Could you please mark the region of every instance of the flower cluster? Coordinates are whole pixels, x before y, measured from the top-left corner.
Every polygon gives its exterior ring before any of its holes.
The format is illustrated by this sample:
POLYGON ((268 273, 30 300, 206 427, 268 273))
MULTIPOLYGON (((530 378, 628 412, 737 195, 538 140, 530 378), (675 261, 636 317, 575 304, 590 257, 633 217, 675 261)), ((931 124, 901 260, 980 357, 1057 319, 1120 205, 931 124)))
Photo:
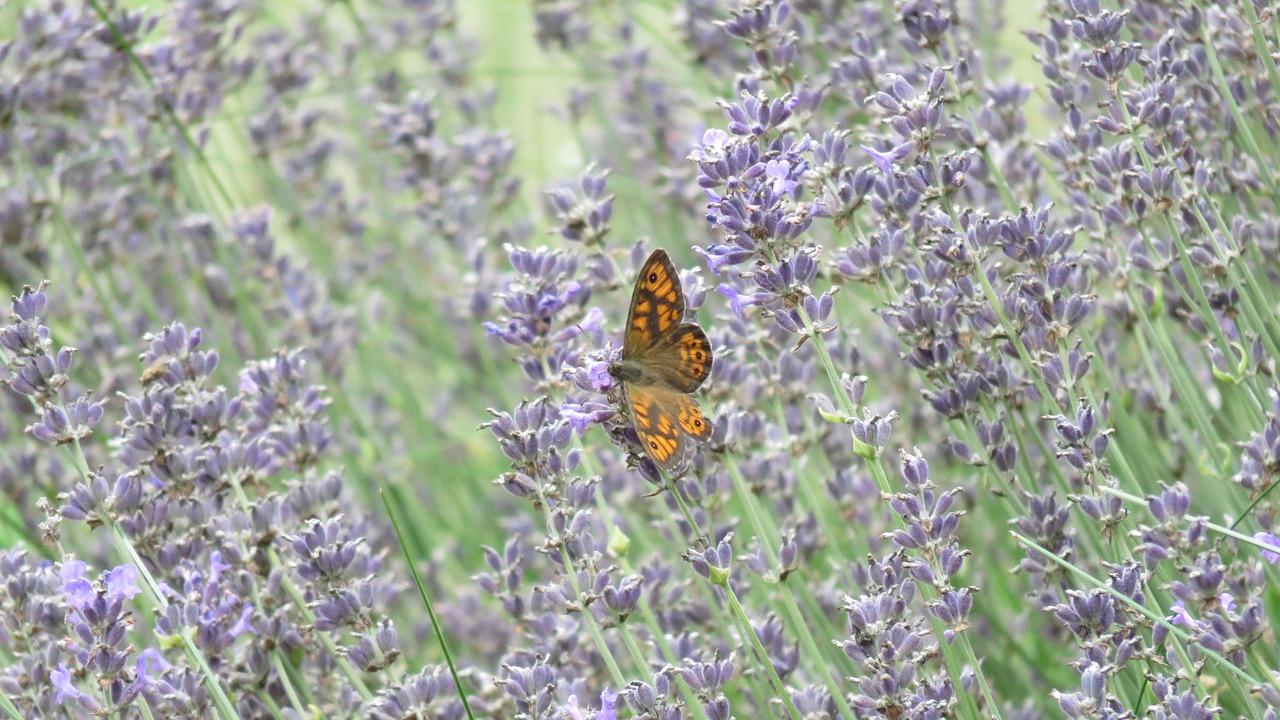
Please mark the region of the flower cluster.
POLYGON ((0 47, 0 178, 0 282, 13 297, 0 324, 0 526, 0 708, 7 717, 498 718, 569 720, 785 718, 1278 718, 1280 655, 1272 643, 1280 565, 1275 487, 1280 468, 1280 242, 1276 200, 1278 45, 1267 5, 1050 0, 1037 9, 927 0, 869 4, 794 0, 683 0, 671 15, 575 0, 541 0, 511 24, 478 23, 469 4, 438 0, 287 7, 233 0, 180 0, 155 9, 36 0, 13 12, 14 37, 0 47), (628 314, 654 299, 631 284, 655 249, 666 249, 685 312, 638 315, 681 338, 679 322, 697 322, 711 347, 647 342, 628 314), (673 441, 683 457, 657 462, 641 438, 673 441))

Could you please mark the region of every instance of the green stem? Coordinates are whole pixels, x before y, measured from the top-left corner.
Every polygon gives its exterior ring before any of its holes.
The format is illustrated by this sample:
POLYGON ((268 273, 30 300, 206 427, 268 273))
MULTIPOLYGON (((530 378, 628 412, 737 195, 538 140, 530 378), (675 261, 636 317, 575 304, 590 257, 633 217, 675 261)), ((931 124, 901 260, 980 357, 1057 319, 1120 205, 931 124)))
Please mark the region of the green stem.
POLYGON ((796 720, 803 718, 796 708, 786 687, 777 673, 770 658, 751 625, 736 595, 726 581, 722 586, 729 601, 732 614, 738 623, 740 632, 748 642, 757 658, 759 665, 763 666, 773 688, 787 709, 789 716, 796 720))

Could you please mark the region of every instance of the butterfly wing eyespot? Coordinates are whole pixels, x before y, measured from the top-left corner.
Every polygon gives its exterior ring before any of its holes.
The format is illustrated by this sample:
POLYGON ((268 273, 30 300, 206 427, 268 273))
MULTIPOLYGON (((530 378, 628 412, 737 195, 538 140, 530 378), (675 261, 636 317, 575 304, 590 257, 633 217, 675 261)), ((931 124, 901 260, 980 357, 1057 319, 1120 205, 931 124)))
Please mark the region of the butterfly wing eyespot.
POLYGON ((693 398, 687 395, 679 395, 677 402, 677 423, 683 432, 697 440, 704 441, 710 437, 712 430, 711 424, 704 415, 697 403, 693 398))

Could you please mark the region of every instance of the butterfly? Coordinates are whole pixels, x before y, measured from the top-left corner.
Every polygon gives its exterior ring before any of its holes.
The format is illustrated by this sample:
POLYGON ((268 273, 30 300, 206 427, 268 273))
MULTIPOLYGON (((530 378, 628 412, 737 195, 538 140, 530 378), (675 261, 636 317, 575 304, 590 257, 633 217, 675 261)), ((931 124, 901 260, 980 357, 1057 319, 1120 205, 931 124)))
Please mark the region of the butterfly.
POLYGON ((658 248, 645 261, 634 288, 624 335, 620 361, 609 365, 609 375, 622 384, 635 431, 647 454, 661 468, 670 471, 683 459, 688 446, 686 437, 705 442, 711 434, 711 425, 691 395, 709 377, 713 357, 711 346, 702 328, 696 323, 683 321, 686 305, 679 277, 666 251, 658 248))

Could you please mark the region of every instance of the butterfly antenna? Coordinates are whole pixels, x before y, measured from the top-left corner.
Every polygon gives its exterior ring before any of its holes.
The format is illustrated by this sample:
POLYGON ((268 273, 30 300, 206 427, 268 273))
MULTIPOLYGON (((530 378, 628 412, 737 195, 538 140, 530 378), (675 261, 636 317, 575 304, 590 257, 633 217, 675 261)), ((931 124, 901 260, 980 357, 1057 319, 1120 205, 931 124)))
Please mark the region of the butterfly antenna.
POLYGON ((580 323, 575 323, 575 327, 577 327, 582 335, 588 338, 592 344, 595 350, 602 350, 603 346, 591 336, 580 323))

